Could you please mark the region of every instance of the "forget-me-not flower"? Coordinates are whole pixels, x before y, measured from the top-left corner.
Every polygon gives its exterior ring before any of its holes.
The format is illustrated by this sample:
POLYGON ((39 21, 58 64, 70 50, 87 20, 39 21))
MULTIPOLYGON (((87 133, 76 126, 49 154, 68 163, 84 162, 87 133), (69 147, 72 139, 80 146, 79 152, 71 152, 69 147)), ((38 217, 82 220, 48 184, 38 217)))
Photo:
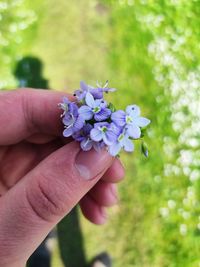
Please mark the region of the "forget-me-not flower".
POLYGON ((89 93, 86 94, 85 101, 87 105, 82 105, 79 109, 78 111, 81 116, 86 120, 90 120, 94 117, 95 120, 97 121, 101 121, 105 120, 109 118, 111 114, 111 111, 108 107, 107 109, 107 104, 105 100, 101 99, 97 99, 95 100, 91 93, 87 92, 89 93))
POLYGON ((110 154, 113 156, 117 156, 122 148, 127 152, 132 152, 134 149, 134 145, 132 140, 130 139, 128 134, 126 130, 122 128, 121 131, 118 132, 118 134, 117 138, 114 143, 110 145, 108 149, 110 154))
POLYGON ((87 92, 91 93, 93 95, 94 99, 102 99, 103 97, 103 93, 106 92, 106 93, 111 92, 113 92, 117 89, 113 88, 109 88, 108 85, 108 80, 104 86, 103 86, 97 83, 97 88, 91 86, 86 84, 84 81, 81 81, 80 84, 80 89, 76 90, 74 94, 79 101, 83 101, 86 96, 87 92))
POLYGON ((81 129, 85 123, 84 119, 82 117, 78 112, 78 105, 77 107, 76 103, 70 102, 65 96, 65 99, 63 99, 64 103, 63 107, 60 108, 64 108, 64 116, 62 120, 64 125, 65 125, 65 128, 63 132, 63 136, 68 137, 72 135, 75 132, 81 129))
POLYGON ((150 120, 146 118, 142 117, 140 117, 140 109, 138 106, 134 105, 130 105, 126 107, 126 112, 122 111, 124 110, 119 110, 113 113, 112 112, 111 118, 113 122, 117 125, 125 128, 127 132, 128 136, 132 137, 132 138, 136 139, 140 138, 141 134, 141 132, 140 127, 144 127, 148 125, 150 122, 150 120))
POLYGON ((93 141, 98 142, 103 141, 106 145, 110 146, 111 145, 115 142, 116 142, 117 137, 117 133, 114 131, 113 126, 114 125, 107 123, 109 122, 101 122, 99 123, 95 123, 93 128, 90 133, 90 136, 93 141))

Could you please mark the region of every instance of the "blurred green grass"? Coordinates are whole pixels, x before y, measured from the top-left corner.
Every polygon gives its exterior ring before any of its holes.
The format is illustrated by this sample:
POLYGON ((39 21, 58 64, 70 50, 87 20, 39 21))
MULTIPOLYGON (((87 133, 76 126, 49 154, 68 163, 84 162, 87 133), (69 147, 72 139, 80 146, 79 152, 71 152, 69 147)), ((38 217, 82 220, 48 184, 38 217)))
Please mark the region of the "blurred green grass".
MULTIPOLYGON (((176 100, 170 92, 171 78, 171 72, 175 63, 166 65, 161 56, 155 48, 152 53, 149 45, 155 46, 157 39, 168 41, 172 47, 180 37, 184 38, 187 31, 192 31, 191 37, 186 39, 183 45, 173 51, 173 56, 184 68, 185 72, 174 71, 180 81, 191 71, 198 71, 199 60, 198 45, 200 37, 199 32, 199 1, 110 1, 76 0, 72 2, 62 0, 57 3, 51 0, 37 1, 32 2, 21 1, 20 7, 34 12, 35 20, 21 34, 22 41, 20 46, 11 41, 12 54, 7 47, 0 51, 0 55, 10 58, 6 70, 1 62, 0 68, 10 82, 6 87, 11 87, 15 83, 11 73, 16 60, 25 55, 33 55, 41 59, 44 65, 44 76, 50 81, 50 87, 59 90, 71 91, 79 86, 79 81, 83 79, 90 84, 95 84, 96 80, 103 81, 109 79, 111 87, 119 88, 117 92, 109 97, 117 107, 123 108, 130 103, 135 103, 140 106, 144 115, 153 120, 146 140, 150 149, 150 156, 148 160, 141 156, 138 143, 134 155, 123 154, 121 158, 126 168, 126 179, 119 185, 120 197, 120 204, 110 210, 110 219, 107 225, 100 227, 93 226, 83 219, 81 221, 85 241, 86 255, 90 259, 101 251, 108 251, 113 258, 115 267, 127 266, 164 267, 195 267, 200 266, 200 229, 196 226, 200 223, 199 200, 199 179, 192 183, 183 167, 178 160, 184 148, 179 141, 180 133, 175 130, 171 118, 174 111, 171 107, 176 100), (194 204, 184 206, 184 200, 192 201, 187 192, 193 192, 194 204), (179 171, 173 171, 176 166, 179 171), (160 82, 162 75, 164 82, 160 82)), ((53 266, 61 266, 58 250, 56 248, 53 259, 53 266)), ((190 170, 199 170, 199 166, 189 166, 190 170)), ((200 97, 192 87, 188 89, 195 91, 194 98, 200 97)), ((168 50, 164 51, 167 55, 168 50)))

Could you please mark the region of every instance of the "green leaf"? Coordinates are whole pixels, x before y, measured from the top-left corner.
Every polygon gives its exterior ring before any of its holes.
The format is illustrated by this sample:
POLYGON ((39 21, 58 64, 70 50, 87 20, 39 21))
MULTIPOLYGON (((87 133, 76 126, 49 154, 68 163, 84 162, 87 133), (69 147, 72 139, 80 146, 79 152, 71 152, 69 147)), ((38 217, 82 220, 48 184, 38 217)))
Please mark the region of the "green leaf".
POLYGON ((141 153, 147 158, 149 155, 149 153, 147 145, 145 142, 142 142, 141 145, 141 153))
POLYGON ((113 112, 117 111, 116 110, 115 106, 111 103, 109 103, 108 108, 113 112))

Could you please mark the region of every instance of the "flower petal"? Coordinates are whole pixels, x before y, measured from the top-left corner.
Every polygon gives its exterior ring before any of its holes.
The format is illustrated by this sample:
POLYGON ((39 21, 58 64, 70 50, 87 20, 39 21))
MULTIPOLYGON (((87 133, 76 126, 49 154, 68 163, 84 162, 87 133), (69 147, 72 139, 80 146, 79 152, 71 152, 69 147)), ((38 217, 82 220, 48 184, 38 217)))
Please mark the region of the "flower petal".
POLYGON ((63 103, 68 104, 70 103, 69 99, 65 96, 63 98, 63 103))
POLYGON ((138 117, 134 119, 134 123, 140 127, 144 127, 148 125, 150 122, 150 120, 146 118, 142 117, 138 117))
POLYGON ((124 126, 126 122, 125 123, 125 119, 126 115, 124 111, 120 110, 117 111, 113 113, 112 112, 111 118, 113 122, 120 126, 124 126))
POLYGON ((91 93, 87 92, 86 94, 85 101, 88 106, 92 108, 96 107, 95 106, 95 102, 94 98, 91 93))
POLYGON ((80 84, 80 89, 84 91, 88 91, 88 87, 86 83, 83 81, 81 81, 80 84))
POLYGON ((80 144, 81 147, 83 151, 89 151, 92 147, 92 145, 93 141, 88 138, 85 138, 80 144))
POLYGON ((83 117, 81 116, 83 115, 79 115, 77 119, 75 121, 73 127, 74 127, 76 131, 81 129, 84 125, 85 121, 83 117))
POLYGON ((124 150, 128 152, 132 152, 134 150, 134 146, 133 141, 128 138, 125 138, 124 143, 124 150))
POLYGON ((103 91, 98 88, 93 88, 88 91, 93 95, 94 99, 102 99, 103 97, 103 91))
POLYGON ((111 110, 107 108, 103 108, 105 109, 101 109, 100 112, 96 113, 94 116, 95 120, 98 121, 103 121, 109 118, 111 114, 111 110))
POLYGON ((103 134, 101 131, 95 128, 93 128, 90 133, 90 136, 92 140, 98 142, 102 140, 103 134))
POLYGON ((129 136, 135 139, 136 139, 140 138, 141 134, 141 130, 140 129, 137 125, 133 124, 129 125, 127 127, 127 132, 129 136))
POLYGON ((112 133, 110 133, 110 136, 107 131, 105 135, 105 132, 102 136, 104 143, 109 146, 113 144, 115 140, 116 139, 111 138, 113 137, 112 133))
POLYGON ((93 115, 93 113, 90 107, 89 107, 85 105, 84 105, 80 107, 78 111, 78 112, 82 117, 84 120, 88 120, 92 119, 93 115))
POLYGON ((70 128, 66 128, 63 132, 63 136, 65 137, 68 137, 72 135, 73 133, 73 127, 68 127, 70 128))
POLYGON ((88 124, 85 124, 83 128, 83 132, 85 136, 89 135, 91 130, 93 127, 91 124, 87 123, 88 124))
POLYGON ((116 143, 110 146, 109 147, 109 153, 113 156, 114 156, 118 155, 121 149, 121 145, 118 143, 116 143))
POLYGON ((127 105, 126 112, 126 113, 132 117, 133 118, 135 118, 139 116, 140 114, 140 108, 136 105, 129 105, 128 107, 127 105))
POLYGON ((109 128, 106 132, 105 134, 107 139, 110 144, 116 142, 116 141, 118 137, 118 135, 109 128))
POLYGON ((74 121, 74 119, 69 113, 65 113, 65 115, 62 120, 63 124, 67 126, 72 125, 74 121))

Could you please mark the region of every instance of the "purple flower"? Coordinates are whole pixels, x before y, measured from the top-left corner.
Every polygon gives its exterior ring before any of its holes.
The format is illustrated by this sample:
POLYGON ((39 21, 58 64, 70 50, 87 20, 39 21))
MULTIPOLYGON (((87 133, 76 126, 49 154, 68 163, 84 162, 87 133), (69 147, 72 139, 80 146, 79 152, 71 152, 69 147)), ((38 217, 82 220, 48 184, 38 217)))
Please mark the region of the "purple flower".
POLYGON ((86 84, 84 81, 81 81, 80 84, 80 89, 76 90, 74 96, 75 94, 76 98, 80 101, 83 101, 85 99, 86 95, 88 92, 92 94, 95 99, 99 99, 103 98, 103 91, 86 84))
POLYGON ((63 111, 63 112, 60 117, 63 117, 66 113, 67 111, 68 113, 69 107, 69 106, 71 103, 68 99, 67 97, 63 97, 63 102, 58 104, 58 107, 62 109, 63 111))
POLYGON ((111 88, 107 87, 108 85, 108 80, 104 86, 100 85, 97 83, 98 88, 91 87, 93 86, 88 85, 83 81, 81 81, 80 84, 80 89, 76 90, 74 94, 79 101, 83 101, 85 98, 88 91, 94 98, 95 99, 102 99, 103 97, 103 93, 106 92, 106 93, 110 92, 114 92, 116 90, 115 88, 111 88))
POLYGON ((126 133, 128 132, 122 131, 117 138, 116 142, 109 146, 109 153, 113 156, 114 156, 118 155, 121 149, 124 148, 124 150, 128 152, 132 152, 134 149, 134 145, 132 140, 130 140, 129 135, 126 133))
POLYGON ((96 88, 100 91, 98 92, 102 92, 103 95, 103 92, 108 93, 109 92, 113 92, 117 90, 114 88, 109 88, 108 85, 108 80, 107 80, 104 86, 103 86, 97 82, 97 84, 98 88, 96 88))
POLYGON ((85 124, 81 130, 73 134, 72 136, 76 141, 80 142, 80 145, 83 151, 88 151, 92 149, 93 148, 97 151, 98 151, 106 145, 102 143, 104 142, 97 142, 93 141, 90 137, 90 131, 92 130, 93 126, 91 124, 87 123, 88 124, 85 124))
MULTIPOLYGON (((90 133, 90 136, 93 141, 98 142, 103 141, 107 146, 112 145, 115 141, 116 143, 117 138, 117 134, 116 129, 113 128, 114 125, 112 123, 110 124, 106 122, 102 122, 98 123, 95 123, 93 128, 90 133)), ((115 128, 117 128, 116 125, 115 128)))
POLYGON ((95 120, 97 121, 101 121, 105 120, 109 118, 111 114, 111 110, 107 108, 107 104, 105 100, 101 99, 102 100, 98 99, 95 100, 91 93, 87 92, 89 93, 86 94, 85 101, 87 105, 82 105, 79 109, 78 111, 80 115, 85 119, 83 120, 90 120, 94 117, 95 120))
POLYGON ((128 136, 132 137, 132 138, 136 139, 140 138, 141 134, 141 132, 140 127, 144 127, 148 125, 150 122, 151 121, 146 118, 142 117, 140 117, 140 109, 138 106, 134 105, 130 105, 126 107, 126 112, 119 110, 113 113, 112 112, 111 118, 113 122, 117 125, 125 128, 127 132, 128 136))
POLYGON ((60 106, 64 111, 62 115, 63 116, 64 116, 62 120, 64 125, 65 125, 65 129, 63 132, 63 136, 68 137, 72 135, 75 132, 81 129, 83 126, 85 122, 81 115, 78 112, 78 105, 77 107, 76 103, 70 102, 66 96, 63 100, 63 103, 60 104, 60 106))

